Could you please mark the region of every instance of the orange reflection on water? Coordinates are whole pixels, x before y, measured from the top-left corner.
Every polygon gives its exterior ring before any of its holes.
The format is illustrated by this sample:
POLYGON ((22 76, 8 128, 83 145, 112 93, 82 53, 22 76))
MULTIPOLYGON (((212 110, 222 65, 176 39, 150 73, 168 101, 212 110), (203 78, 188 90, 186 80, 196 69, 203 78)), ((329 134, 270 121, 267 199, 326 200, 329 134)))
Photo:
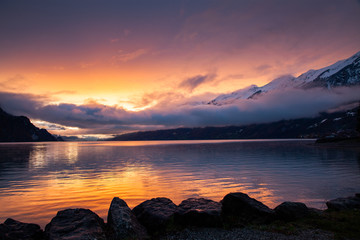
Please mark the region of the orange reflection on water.
POLYGON ((195 180, 185 175, 183 177, 175 176, 182 181, 177 182, 163 180, 173 178, 172 173, 168 173, 159 169, 154 169, 150 166, 146 167, 141 167, 129 166, 124 169, 116 169, 103 175, 91 174, 85 177, 76 175, 69 178, 66 177, 67 173, 66 171, 59 174, 55 174, 51 180, 46 179, 38 181, 34 187, 25 189, 21 192, 16 192, 13 196, 10 191, 8 198, 0 198, 0 206, 7 206, 1 210, 1 217, 11 217, 26 222, 35 222, 44 226, 55 216, 57 211, 68 208, 89 208, 106 220, 108 208, 113 197, 117 196, 125 200, 129 206, 132 208, 145 200, 157 197, 167 197, 173 200, 174 204, 179 204, 181 201, 190 197, 205 197, 219 202, 227 193, 238 191, 248 193, 252 196, 270 206, 275 206, 276 200, 270 189, 269 191, 265 186, 253 192, 247 187, 229 186, 225 188, 221 179, 213 180, 195 180))
MULTIPOLYGON (((246 193, 272 208, 280 203, 279 199, 265 181, 259 183, 256 187, 236 181, 233 177, 226 177, 218 175, 216 166, 207 165, 205 169, 197 171, 188 171, 180 167, 176 168, 176 163, 170 167, 165 164, 157 164, 154 160, 146 161, 146 153, 141 157, 145 159, 140 162, 124 161, 119 164, 115 164, 108 168, 100 169, 101 164, 92 166, 91 156, 96 155, 96 161, 105 163, 108 159, 109 146, 116 146, 121 143, 125 146, 160 144, 155 142, 148 143, 138 142, 112 143, 108 142, 100 143, 63 143, 36 145, 31 149, 29 156, 29 168, 25 171, 40 171, 27 180, 12 183, 10 187, 0 194, 0 209, 1 222, 10 217, 25 222, 35 222, 44 227, 55 216, 57 211, 68 208, 89 208, 106 220, 108 208, 113 197, 117 196, 125 200, 131 208, 148 199, 156 197, 168 197, 176 204, 190 197, 203 197, 219 201, 228 193, 240 191, 246 193), (89 161, 79 168, 79 164, 89 156, 89 161), (53 166, 45 174, 41 175, 41 170, 53 166)), ((242 176, 243 172, 238 172, 238 176, 242 176)), ((135 148, 130 148, 125 151, 131 151, 135 148)))

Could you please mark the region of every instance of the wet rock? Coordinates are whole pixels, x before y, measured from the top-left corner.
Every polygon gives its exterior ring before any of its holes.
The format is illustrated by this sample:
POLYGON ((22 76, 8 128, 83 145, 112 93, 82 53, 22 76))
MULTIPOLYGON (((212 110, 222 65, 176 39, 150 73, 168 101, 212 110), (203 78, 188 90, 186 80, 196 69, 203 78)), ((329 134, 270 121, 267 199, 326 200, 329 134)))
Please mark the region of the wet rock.
POLYGON ((284 202, 278 206, 274 209, 277 216, 279 218, 283 220, 290 221, 296 220, 304 217, 308 216, 310 212, 306 205, 304 203, 298 202, 284 202))
POLYGON ((10 218, 9 218, 2 224, 0 224, 0 239, 7 240, 15 240, 19 239, 28 240, 37 240, 44 239, 44 233, 41 229, 39 225, 30 223, 25 223, 14 220, 10 218))
POLYGON ((339 198, 328 201, 326 204, 329 210, 339 210, 356 209, 360 209, 360 198, 359 194, 355 194, 357 195, 345 198, 339 198))
POLYGON ((146 239, 147 235, 145 227, 141 225, 124 200, 115 197, 112 201, 108 213, 107 223, 107 227, 109 234, 109 238, 114 240, 129 239, 146 239))
POLYGON ((221 204, 217 202, 210 200, 202 198, 197 199, 195 198, 191 198, 181 202, 175 215, 175 219, 176 223, 183 225, 203 227, 218 227, 222 225, 221 216, 221 204))
POLYGON ((135 207, 132 211, 143 226, 145 226, 148 231, 152 233, 152 232, 156 232, 160 230, 164 230, 172 218, 174 214, 177 209, 177 207, 170 199, 166 198, 155 198, 146 201, 135 207))
POLYGON ((65 209, 67 210, 59 211, 57 214, 45 228, 45 234, 49 240, 66 239, 71 239, 94 240, 94 239, 101 240, 106 240, 105 231, 105 225, 103 220, 95 213, 88 209, 65 209))
POLYGON ((230 216, 235 217, 238 223, 246 224, 249 223, 265 223, 270 221, 274 219, 274 211, 272 210, 262 203, 250 197, 246 194, 239 192, 234 193, 230 193, 225 196, 221 202, 222 204, 222 211, 225 216, 230 216))

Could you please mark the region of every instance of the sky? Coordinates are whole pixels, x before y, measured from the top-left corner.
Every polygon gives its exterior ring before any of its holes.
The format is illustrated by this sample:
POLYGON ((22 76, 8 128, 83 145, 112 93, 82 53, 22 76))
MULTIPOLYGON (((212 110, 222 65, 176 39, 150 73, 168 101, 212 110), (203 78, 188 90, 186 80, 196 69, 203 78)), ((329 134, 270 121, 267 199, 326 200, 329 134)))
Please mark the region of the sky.
POLYGON ((199 0, 195 1, 179 0, 127 0, 78 0, 74 1, 68 0, 0 0, 0 106, 10 113, 17 115, 26 115, 38 126, 47 128, 52 133, 64 135, 107 135, 139 130, 158 129, 188 126, 221 126, 231 124, 237 125, 316 115, 319 111, 353 99, 356 92, 348 92, 341 97, 324 92, 315 99, 302 92, 289 92, 284 95, 272 94, 262 101, 241 103, 237 106, 215 107, 194 104, 201 102, 208 102, 220 94, 229 93, 253 84, 261 86, 280 76, 289 74, 296 76, 311 69, 319 69, 351 56, 360 50, 360 1, 352 0, 199 0), (302 111, 289 111, 297 105, 302 111))

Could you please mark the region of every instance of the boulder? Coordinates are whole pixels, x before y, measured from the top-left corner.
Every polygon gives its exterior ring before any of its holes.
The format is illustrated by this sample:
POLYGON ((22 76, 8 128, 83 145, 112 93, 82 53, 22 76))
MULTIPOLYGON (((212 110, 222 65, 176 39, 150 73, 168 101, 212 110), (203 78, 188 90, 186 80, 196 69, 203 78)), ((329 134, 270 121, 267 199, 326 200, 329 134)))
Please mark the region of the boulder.
POLYGON ((310 212, 308 208, 304 203, 298 202, 284 202, 278 206, 274 209, 277 217, 282 220, 291 221, 299 219, 308 216, 310 212))
POLYGON ((30 223, 25 223, 14 220, 10 218, 9 218, 2 224, 0 224, 0 239, 9 240, 15 240, 19 239, 26 240, 37 240, 44 239, 44 233, 41 229, 39 225, 30 223))
POLYGON ((52 219, 50 223, 46 225, 45 230, 46 237, 50 240, 65 239, 70 240, 74 239, 91 240, 97 239, 98 240, 106 240, 105 229, 105 225, 103 220, 95 213, 88 209, 66 209, 58 212, 56 216, 52 219))
POLYGON ((225 196, 221 202, 222 204, 222 211, 225 217, 230 216, 236 218, 237 222, 242 224, 255 223, 265 223, 273 220, 274 216, 274 211, 272 210, 262 203, 250 197, 246 194, 239 192, 234 193, 230 193, 225 196))
POLYGON ((218 227, 222 225, 221 216, 221 203, 202 198, 189 198, 189 199, 182 201, 177 210, 175 214, 175 222, 185 226, 211 227, 218 227))
POLYGON ((109 233, 109 238, 114 240, 131 239, 146 239, 147 235, 145 227, 141 225, 124 200, 117 198, 119 197, 114 197, 112 201, 108 212, 107 223, 107 229, 109 233))
POLYGON ((355 194, 357 195, 345 198, 339 198, 328 201, 326 204, 329 210, 339 210, 356 209, 360 209, 360 198, 359 194, 355 194))
POLYGON ((324 210, 322 210, 315 208, 310 208, 312 207, 308 208, 309 212, 309 215, 316 216, 322 216, 324 214, 324 210))
POLYGON ((170 199, 166 198, 153 198, 142 203, 135 207, 132 211, 140 222, 141 224, 145 226, 147 230, 151 233, 159 231, 164 230, 172 218, 174 214, 177 209, 177 207, 170 199))

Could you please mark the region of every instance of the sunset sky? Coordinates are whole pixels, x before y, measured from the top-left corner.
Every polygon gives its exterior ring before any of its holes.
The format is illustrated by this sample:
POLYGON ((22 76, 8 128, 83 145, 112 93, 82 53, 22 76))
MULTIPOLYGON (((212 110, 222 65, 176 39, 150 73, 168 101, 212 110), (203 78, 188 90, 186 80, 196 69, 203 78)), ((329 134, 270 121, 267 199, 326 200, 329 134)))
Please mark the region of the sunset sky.
MULTIPOLYGON (((195 102, 209 101, 220 94, 234 91, 253 84, 261 86, 280 76, 288 74, 297 76, 310 69, 319 69, 351 56, 360 50, 360 0, 225 0, 221 1, 201 0, 165 0, 161 1, 137 0, 129 1, 71 0, 0 0, 0 106, 10 113, 17 115, 27 115, 37 126, 47 128, 53 133, 67 135, 117 134, 136 130, 168 128, 172 127, 241 124, 296 117, 315 114, 320 107, 299 113, 263 117, 268 113, 285 111, 292 106, 277 105, 281 100, 275 97, 268 99, 267 104, 245 104, 241 107, 218 108, 193 106, 195 102)), ((302 106, 310 102, 299 102, 293 94, 288 98, 302 106)), ((329 103, 326 107, 334 107, 329 103)))

